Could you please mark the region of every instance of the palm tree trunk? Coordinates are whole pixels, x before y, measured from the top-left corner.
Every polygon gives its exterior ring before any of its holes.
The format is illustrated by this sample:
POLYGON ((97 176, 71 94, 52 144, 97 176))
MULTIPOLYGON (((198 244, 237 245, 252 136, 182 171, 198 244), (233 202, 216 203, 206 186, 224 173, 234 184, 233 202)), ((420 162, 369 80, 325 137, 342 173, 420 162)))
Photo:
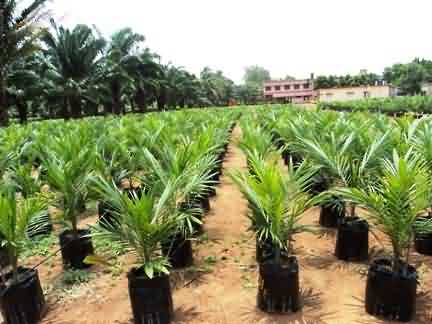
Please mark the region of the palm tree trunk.
POLYGON ((20 122, 22 124, 26 124, 28 115, 27 104, 24 100, 24 103, 22 100, 18 99, 16 103, 17 108, 20 122))
POLYGON ((8 101, 6 89, 7 86, 6 81, 0 68, 0 126, 7 126, 9 122, 8 109, 8 101))
POLYGON ((82 108, 81 99, 77 96, 70 96, 69 99, 70 106, 71 110, 71 114, 72 118, 77 119, 82 117, 82 108))
POLYGON ((147 110, 146 103, 145 93, 143 89, 139 89, 136 94, 135 99, 136 102, 138 107, 141 112, 145 112, 147 110))
POLYGON ((122 111, 121 96, 120 85, 116 82, 114 82, 111 87, 112 94, 113 112, 115 114, 120 115, 122 111))
POLYGON ((164 91, 162 91, 157 97, 157 102, 158 110, 161 111, 165 109, 166 103, 166 96, 164 91))
POLYGON ((132 97, 130 100, 131 111, 134 113, 136 112, 136 108, 134 99, 132 97))
POLYGON ((66 120, 70 119, 70 111, 69 107, 70 107, 69 99, 66 97, 65 96, 62 111, 62 117, 66 120))

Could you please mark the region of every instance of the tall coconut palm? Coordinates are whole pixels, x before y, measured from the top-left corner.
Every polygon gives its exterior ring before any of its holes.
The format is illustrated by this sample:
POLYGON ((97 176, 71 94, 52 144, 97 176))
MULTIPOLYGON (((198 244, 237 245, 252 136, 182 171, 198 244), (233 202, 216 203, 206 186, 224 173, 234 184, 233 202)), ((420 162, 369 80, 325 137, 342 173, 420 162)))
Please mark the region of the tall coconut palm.
POLYGON ((8 123, 8 109, 9 105, 7 91, 12 66, 18 62, 24 59, 39 49, 37 42, 41 30, 39 23, 44 15, 44 11, 46 0, 34 0, 28 6, 22 10, 18 9, 17 1, 13 0, 0 0, 0 124, 4 125, 8 123))
MULTIPOLYGON (((85 25, 78 25, 72 30, 62 27, 58 27, 52 19, 51 22, 55 33, 46 32, 42 39, 47 47, 46 53, 49 58, 53 75, 57 80, 57 86, 61 85, 63 91, 63 95, 70 110, 70 115, 75 118, 82 117, 82 103, 84 95, 91 85, 92 77, 97 68, 99 60, 106 43, 103 38, 96 36, 91 28, 85 25)), ((63 117, 69 117, 69 114, 63 117)))

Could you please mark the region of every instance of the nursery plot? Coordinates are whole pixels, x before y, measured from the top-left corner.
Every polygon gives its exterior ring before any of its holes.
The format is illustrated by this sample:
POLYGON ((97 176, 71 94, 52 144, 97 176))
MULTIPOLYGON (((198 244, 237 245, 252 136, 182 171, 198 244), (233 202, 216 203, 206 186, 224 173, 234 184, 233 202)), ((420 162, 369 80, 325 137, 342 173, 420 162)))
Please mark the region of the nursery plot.
MULTIPOLYGON (((209 213, 195 215, 203 221, 202 229, 197 225, 198 232, 191 236, 193 265, 182 269, 171 269, 170 279, 173 305, 172 323, 389 323, 365 312, 365 287, 369 265, 374 258, 391 255, 392 248, 387 238, 376 230, 369 237, 369 259, 361 261, 341 261, 335 255, 336 229, 319 226, 320 210, 318 206, 309 209, 302 215, 299 225, 313 225, 315 233, 299 233, 293 239, 291 252, 297 256, 299 266, 300 308, 297 312, 277 315, 260 311, 257 307, 257 292, 259 288, 259 269, 256 259, 256 238, 250 230, 251 223, 247 216, 250 205, 230 176, 235 170, 246 174, 250 168, 247 158, 250 149, 272 155, 282 175, 290 174, 284 162, 294 163, 293 167, 305 159, 301 153, 305 146, 299 145, 300 141, 288 142, 292 138, 297 138, 300 129, 312 132, 313 128, 301 123, 314 121, 325 131, 324 121, 335 123, 330 126, 335 133, 359 124, 360 116, 346 117, 353 124, 338 119, 338 114, 330 112, 319 113, 308 111, 268 111, 263 109, 250 114, 245 112, 230 136, 228 130, 237 116, 222 112, 216 112, 221 119, 218 128, 227 130, 228 143, 220 143, 221 150, 214 153, 224 160, 220 176, 210 176, 217 191, 209 195, 209 213), (267 138, 271 130, 277 130, 284 143, 278 146, 274 137, 267 138), (238 145, 247 136, 253 145, 238 145), (299 155, 287 151, 294 148, 299 155)), ((68 323, 87 324, 134 323, 128 289, 127 271, 137 265, 136 253, 129 246, 108 236, 93 236, 92 240, 95 256, 89 269, 64 269, 62 255, 58 253, 38 267, 40 281, 44 290, 47 308, 42 323, 68 323)), ((128 127, 111 120, 114 138, 106 138, 104 156, 109 157, 116 143, 123 138, 127 154, 115 151, 120 156, 101 169, 107 178, 120 183, 123 190, 133 187, 135 191, 119 196, 119 205, 109 205, 132 214, 136 205, 122 206, 123 196, 125 202, 144 201, 151 198, 152 188, 141 190, 143 184, 152 183, 155 190, 163 190, 160 174, 146 172, 126 157, 131 153, 139 161, 151 161, 147 170, 158 161, 167 170, 177 171, 183 163, 191 160, 198 147, 212 147, 212 138, 222 137, 217 128, 205 123, 209 115, 194 116, 191 112, 175 118, 175 112, 140 121, 132 119, 128 127), (163 132, 164 125, 181 124, 180 129, 172 132, 163 132), (127 173, 124 177, 117 164, 127 165, 127 171, 133 170, 135 177, 127 173), (159 147, 163 140, 168 160, 164 159, 159 147), (144 136, 135 136, 145 124, 148 129, 144 136), (142 156, 137 148, 141 146, 149 148, 142 156), (197 123, 204 123, 206 127, 196 127, 197 123), (213 136, 203 136, 206 131, 213 136)), ((432 287, 432 260, 430 256, 422 255, 412 250, 410 263, 416 267, 420 283, 417 289, 417 311, 412 323, 429 323, 432 319, 429 306, 432 302, 429 293, 432 287)), ((38 243, 26 243, 20 264, 32 268, 58 249, 58 234, 62 224, 54 223, 54 232, 38 243)), ((399 130, 416 144, 415 149, 420 152, 422 140, 428 138, 428 121, 423 121, 415 130, 407 131, 412 121, 400 122, 383 120, 367 121, 370 129, 392 128, 399 130), (407 136, 414 133, 416 138, 407 136)), ((97 225, 100 217, 93 193, 89 193, 86 211, 77 212, 77 228, 97 225)), ((391 146, 403 150, 399 137, 388 135, 391 146)), ((358 205, 355 214, 369 220, 367 211, 358 205)), ((50 216, 60 215, 62 206, 57 203, 56 208, 50 207, 50 216)), ((314 185, 314 195, 324 189, 314 185)), ((97 123, 98 132, 108 126, 97 123)), ((99 183, 101 191, 112 188, 99 183)), ((362 150, 358 139, 356 150, 362 150)), ((97 232, 102 229, 96 227, 90 230, 97 232)), ((320 140, 325 141, 327 136, 321 135, 320 140)), ((183 200, 179 190, 178 199, 183 200)), ((200 207, 205 207, 199 199, 200 207)), ((188 182, 181 182, 186 187, 188 182)))

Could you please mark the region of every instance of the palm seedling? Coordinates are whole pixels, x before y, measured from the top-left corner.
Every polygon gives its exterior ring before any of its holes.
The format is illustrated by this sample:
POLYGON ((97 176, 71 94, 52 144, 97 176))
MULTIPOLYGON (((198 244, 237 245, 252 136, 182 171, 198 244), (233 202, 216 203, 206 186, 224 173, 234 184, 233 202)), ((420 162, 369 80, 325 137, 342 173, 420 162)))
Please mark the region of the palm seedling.
POLYGON ((281 154, 277 150, 273 143, 271 134, 259 126, 253 123, 242 122, 242 135, 241 139, 238 143, 238 146, 243 152, 246 156, 248 168, 250 172, 253 172, 252 163, 252 159, 256 158, 261 159, 265 159, 271 156, 277 155, 281 154))
POLYGON ((362 207, 368 212, 368 216, 374 227, 385 235, 391 243, 393 253, 391 259, 377 259, 370 265, 366 291, 366 309, 369 314, 382 315, 403 321, 410 321, 415 314, 417 275, 416 270, 413 266, 409 265, 411 248, 416 229, 428 232, 432 231, 432 221, 422 219, 418 217, 429 206, 430 198, 430 190, 432 183, 424 161, 410 151, 404 156, 400 157, 395 150, 392 158, 383 161, 383 175, 378 182, 363 188, 343 188, 337 190, 345 199, 362 207))
POLYGON ((87 237, 88 231, 79 229, 78 226, 79 215, 83 205, 88 197, 88 186, 89 176, 94 167, 95 159, 95 151, 89 143, 82 145, 81 140, 76 133, 65 134, 62 139, 57 139, 52 143, 52 147, 47 149, 44 153, 43 164, 47 171, 46 179, 51 189, 57 193, 56 197, 57 207, 62 211, 61 218, 64 226, 69 229, 60 234, 60 242, 62 249, 63 262, 66 266, 70 266, 76 268, 83 268, 88 266, 83 261, 87 254, 92 254, 93 250, 91 240, 87 237))
MULTIPOLYGON (((414 151, 424 160, 429 175, 432 175, 432 127, 429 119, 420 127, 416 128, 416 130, 407 142, 407 146, 408 145, 412 146, 414 151)), ((415 235, 415 247, 418 252, 424 254, 428 255, 432 255, 432 232, 427 228, 417 227, 415 235)), ((424 217, 424 219, 432 219, 431 206, 432 208, 432 194, 430 197, 427 216, 424 217)))
POLYGON ((0 305, 4 321, 8 323, 35 323, 40 320, 45 302, 38 275, 37 270, 28 268, 18 267, 18 259, 24 242, 29 232, 29 224, 33 224, 32 229, 34 232, 38 232, 39 226, 45 226, 45 215, 47 208, 47 202, 36 197, 26 198, 18 198, 16 195, 16 190, 13 185, 7 184, 0 187, 0 234, 2 238, 1 243, 6 250, 11 268, 10 272, 2 274, 0 305))
POLYGON ((216 161, 212 156, 200 151, 196 145, 187 141, 175 148, 166 146, 164 152, 160 154, 162 158, 159 162, 152 153, 146 149, 143 150, 142 155, 143 162, 149 170, 149 175, 142 181, 147 181, 149 187, 155 190, 162 192, 167 185, 171 182, 181 183, 181 185, 176 187, 173 196, 173 202, 176 206, 185 216, 178 224, 176 233, 171 238, 171 243, 163 248, 164 252, 170 256, 170 261, 174 267, 184 267, 192 264, 192 255, 191 242, 187 239, 199 229, 197 225, 201 224, 201 216, 203 212, 203 200, 209 201, 207 194, 212 183, 212 171, 216 161))
POLYGON ((257 241, 257 256, 260 262, 260 282, 258 296, 258 305, 262 310, 270 312, 279 312, 296 311, 300 308, 299 293, 298 263, 296 258, 292 255, 293 251, 292 243, 295 235, 299 233, 311 230, 309 226, 302 224, 301 220, 303 213, 319 201, 319 197, 310 198, 306 192, 310 183, 314 170, 308 170, 302 165, 294 171, 294 165, 290 164, 288 173, 285 175, 276 161, 257 159, 252 161, 253 175, 238 172, 231 174, 232 178, 250 204, 251 210, 248 216, 251 220, 251 229, 256 233, 257 241))
POLYGON ((147 323, 152 319, 160 323, 169 323, 172 316, 173 309, 171 291, 168 277, 170 265, 168 258, 162 251, 163 245, 169 244, 172 236, 177 232, 178 224, 183 222, 184 215, 177 207, 175 201, 179 187, 183 186, 183 182, 168 180, 161 191, 155 188, 151 188, 147 191, 142 193, 140 197, 132 197, 121 192, 115 185, 108 182, 100 177, 93 179, 93 187, 105 200, 109 202, 117 217, 115 221, 103 225, 99 224, 93 227, 93 236, 105 237, 126 247, 136 255, 136 267, 132 268, 128 274, 129 284, 129 292, 135 323, 147 323))
MULTIPOLYGON (((389 150, 388 134, 377 135, 367 133, 368 123, 366 122, 357 131, 349 132, 340 136, 331 133, 327 142, 323 141, 304 139, 300 138, 300 145, 307 154, 309 159, 317 166, 335 178, 336 182, 332 185, 341 185, 350 188, 361 188, 376 181, 380 171, 381 161, 387 154, 389 150)), ((368 227, 367 223, 356 215, 356 205, 351 202, 349 212, 349 217, 339 220, 338 229, 338 234, 336 244, 336 254, 339 259, 346 260, 363 260, 368 258, 368 227)), ((335 195, 327 195, 331 198, 335 195)))
MULTIPOLYGON (((50 194, 47 192, 42 192, 42 183, 40 179, 40 173, 35 171, 30 163, 28 163, 11 167, 7 175, 10 182, 14 184, 17 190, 24 199, 37 196, 41 199, 50 200, 50 194)), ((44 221, 44 225, 40 226, 41 219, 37 219, 36 224, 30 222, 27 234, 31 239, 50 234, 53 228, 47 208, 45 213, 41 216, 44 221), (37 227, 37 230, 34 230, 33 227, 37 227)))

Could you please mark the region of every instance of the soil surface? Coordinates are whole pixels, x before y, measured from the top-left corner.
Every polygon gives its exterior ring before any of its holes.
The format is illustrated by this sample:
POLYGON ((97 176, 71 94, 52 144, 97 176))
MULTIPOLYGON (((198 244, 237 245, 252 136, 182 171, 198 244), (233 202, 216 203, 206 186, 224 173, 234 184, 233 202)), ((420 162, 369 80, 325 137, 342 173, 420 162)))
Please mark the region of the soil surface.
MULTIPOLYGON (((246 163, 244 156, 234 143, 241 134, 241 130, 237 126, 233 133, 233 137, 224 165, 224 173, 217 191, 217 196, 211 200, 211 210, 205 218, 205 235, 193 242, 195 265, 189 269, 172 273, 173 294, 175 309, 175 323, 206 324, 239 324, 258 323, 265 324, 288 323, 329 323, 340 324, 363 323, 391 323, 366 315, 364 309, 364 294, 368 263, 349 263, 338 261, 334 256, 335 230, 321 230, 318 225, 319 208, 308 211, 304 217, 304 223, 316 225, 319 234, 301 234, 296 237, 295 248, 300 264, 300 275, 303 303, 303 310, 295 314, 281 316, 269 315, 258 311, 256 307, 257 277, 257 268, 255 260, 255 242, 253 236, 248 232, 247 205, 240 192, 228 177, 227 173, 236 169, 245 169, 246 163)), ((81 284, 63 293, 49 287, 62 275, 61 257, 57 256, 50 263, 40 267, 41 281, 46 289, 49 308, 42 324, 133 324, 127 285, 126 272, 133 260, 133 255, 121 256, 117 268, 118 272, 108 271, 96 265, 89 271, 92 276, 88 283, 81 284)), ((418 290, 418 320, 412 323, 432 323, 432 298, 425 292, 432 291, 432 257, 420 256, 414 252, 414 262, 421 276, 421 283, 418 290)), ((384 253, 390 249, 371 236, 371 257, 384 253)), ((87 223, 94 222, 98 217, 92 216, 83 221, 87 223)), ((28 259, 29 264, 35 264, 38 258, 28 259)))

